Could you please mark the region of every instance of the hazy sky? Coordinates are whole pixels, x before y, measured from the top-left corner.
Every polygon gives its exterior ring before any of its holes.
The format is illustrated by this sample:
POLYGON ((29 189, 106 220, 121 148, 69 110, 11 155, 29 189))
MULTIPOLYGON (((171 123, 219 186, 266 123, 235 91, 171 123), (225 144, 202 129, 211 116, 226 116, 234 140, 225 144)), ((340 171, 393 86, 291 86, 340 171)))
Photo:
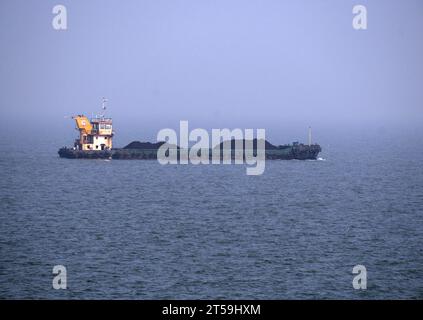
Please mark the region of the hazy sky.
MULTIPOLYGON (((217 128, 267 128, 272 135, 280 132, 303 133, 305 138, 307 125, 312 125, 317 130, 337 126, 419 126, 423 119, 423 0, 371 0, 367 1, 333 0, 216 0, 84 1, 80 0, 32 1, 0 0, 0 104, 1 132, 12 132, 24 128, 75 134, 72 122, 64 116, 83 113, 90 115, 100 110, 102 95, 109 99, 109 114, 113 117, 117 133, 142 140, 153 139, 160 129, 166 127, 178 128, 179 120, 189 120, 192 127, 217 128), (368 12, 368 30, 358 31, 352 28, 352 7, 357 4, 366 5, 368 12), (57 4, 66 5, 68 29, 63 32, 52 28, 52 8, 57 4)), ((277 142, 289 142, 289 138, 277 142)))

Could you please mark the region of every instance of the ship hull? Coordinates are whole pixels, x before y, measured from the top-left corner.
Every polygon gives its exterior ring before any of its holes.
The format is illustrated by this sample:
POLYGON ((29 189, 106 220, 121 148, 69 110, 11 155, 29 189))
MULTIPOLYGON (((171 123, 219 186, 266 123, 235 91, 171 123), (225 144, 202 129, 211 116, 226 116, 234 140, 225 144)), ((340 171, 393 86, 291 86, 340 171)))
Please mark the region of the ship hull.
POLYGON ((113 154, 112 150, 90 151, 92 150, 79 150, 68 148, 64 147, 66 148, 63 148, 59 149, 58 153, 61 158, 76 159, 111 159, 113 154))
MULTIPOLYGON (((126 149, 126 148, 107 150, 96 151, 92 150, 87 151, 85 150, 77 150, 69 148, 61 148, 58 152, 59 156, 63 158, 74 159, 105 159, 128 160, 157 160, 157 149, 126 149)), ((265 159, 268 160, 316 160, 322 148, 318 145, 297 145, 295 146, 291 146, 280 149, 265 150, 265 159)), ((212 150, 209 150, 210 159, 212 154, 212 150)), ((233 152, 231 159, 235 158, 233 152)))

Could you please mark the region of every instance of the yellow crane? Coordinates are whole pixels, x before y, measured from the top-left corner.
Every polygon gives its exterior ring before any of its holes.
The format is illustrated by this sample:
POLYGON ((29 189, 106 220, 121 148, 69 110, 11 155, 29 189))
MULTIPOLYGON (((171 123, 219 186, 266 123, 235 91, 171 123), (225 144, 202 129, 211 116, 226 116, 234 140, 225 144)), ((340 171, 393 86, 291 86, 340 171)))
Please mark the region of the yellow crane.
POLYGON ((83 115, 76 115, 78 116, 73 116, 72 119, 74 119, 76 123, 77 129, 83 134, 91 134, 93 128, 91 123, 87 117, 83 115))

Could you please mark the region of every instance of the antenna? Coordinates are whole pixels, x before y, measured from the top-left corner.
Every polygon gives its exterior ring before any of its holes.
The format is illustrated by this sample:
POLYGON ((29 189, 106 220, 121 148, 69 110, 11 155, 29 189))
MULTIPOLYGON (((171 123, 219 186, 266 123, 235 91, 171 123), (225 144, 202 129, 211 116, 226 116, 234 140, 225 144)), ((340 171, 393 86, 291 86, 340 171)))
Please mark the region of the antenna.
POLYGON ((103 119, 105 114, 106 108, 106 103, 108 102, 108 98, 107 100, 104 96, 102 99, 102 112, 101 116, 103 119))
POLYGON ((311 146, 312 142, 312 135, 311 126, 309 126, 308 131, 308 145, 311 146))

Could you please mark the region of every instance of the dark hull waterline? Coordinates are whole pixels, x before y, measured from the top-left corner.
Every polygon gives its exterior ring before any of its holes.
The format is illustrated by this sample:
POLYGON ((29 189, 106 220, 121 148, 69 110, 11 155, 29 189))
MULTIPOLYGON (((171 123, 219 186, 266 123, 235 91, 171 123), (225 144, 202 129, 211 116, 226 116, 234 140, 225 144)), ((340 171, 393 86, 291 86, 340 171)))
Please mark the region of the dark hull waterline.
MULTIPOLYGON (((134 142, 123 148, 119 148, 108 150, 77 150, 70 148, 61 148, 58 152, 59 156, 63 158, 76 159, 117 159, 128 160, 132 159, 137 160, 152 160, 157 159, 157 153, 158 149, 163 143, 152 144, 150 143, 140 143, 134 142)), ((265 160, 291 160, 295 159, 302 160, 316 160, 321 149, 321 147, 317 144, 310 145, 298 144, 282 146, 276 147, 270 144, 266 143, 265 156, 265 160)), ((210 160, 214 150, 210 148, 209 153, 210 160)), ((230 158, 235 159, 235 153, 233 151, 230 158)), ((224 153, 221 149, 221 159, 224 153)), ((178 160, 179 158, 179 147, 178 149, 178 160)), ((254 155, 257 154, 253 150, 254 155)))

